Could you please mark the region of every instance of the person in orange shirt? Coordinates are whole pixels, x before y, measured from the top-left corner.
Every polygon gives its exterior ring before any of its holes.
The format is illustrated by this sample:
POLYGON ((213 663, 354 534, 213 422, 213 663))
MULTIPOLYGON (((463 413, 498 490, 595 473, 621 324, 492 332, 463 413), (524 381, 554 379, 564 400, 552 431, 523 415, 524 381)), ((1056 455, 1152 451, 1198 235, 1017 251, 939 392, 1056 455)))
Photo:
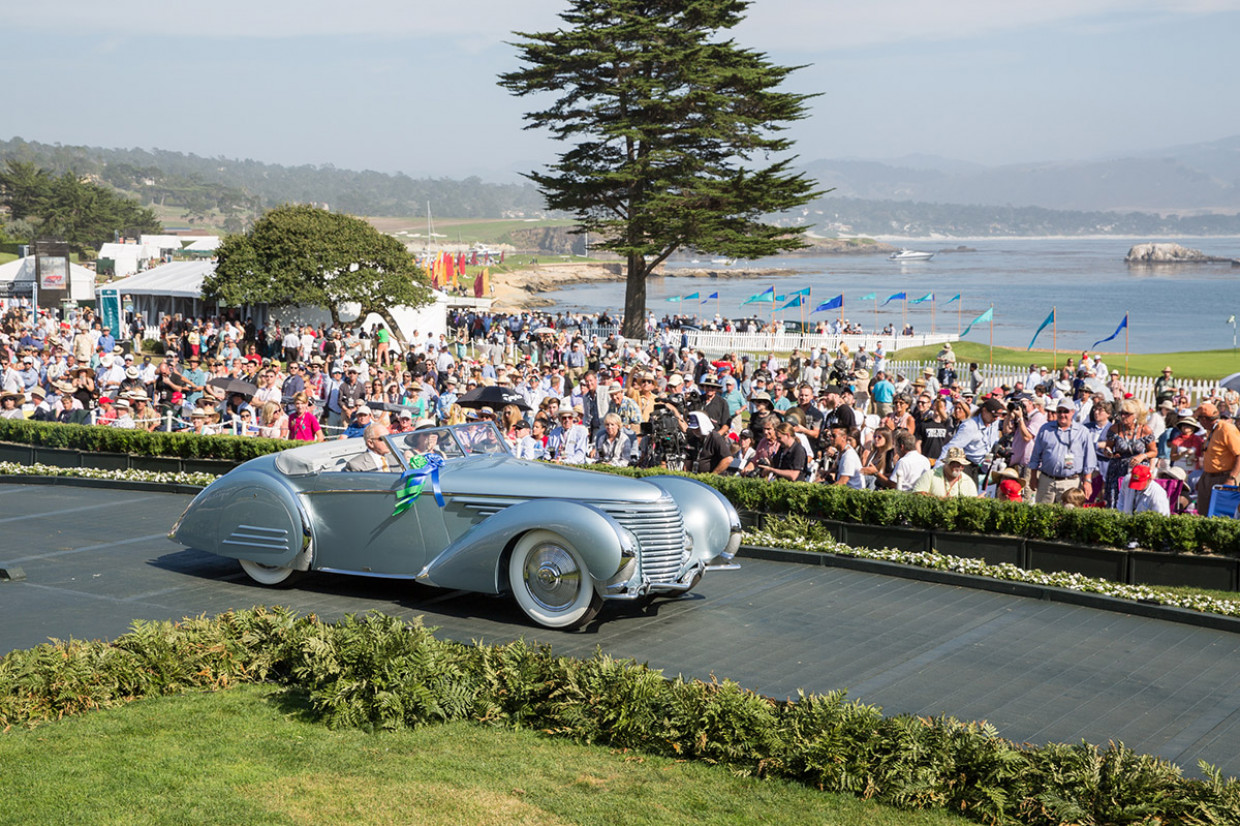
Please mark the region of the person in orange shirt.
POLYGON ((1218 408, 1211 402, 1204 402, 1195 411, 1197 420, 1206 431, 1204 451, 1202 455, 1202 473, 1197 486, 1197 512, 1202 515, 1208 514, 1213 487, 1217 485, 1236 485, 1240 480, 1240 431, 1233 420, 1221 419, 1218 408))

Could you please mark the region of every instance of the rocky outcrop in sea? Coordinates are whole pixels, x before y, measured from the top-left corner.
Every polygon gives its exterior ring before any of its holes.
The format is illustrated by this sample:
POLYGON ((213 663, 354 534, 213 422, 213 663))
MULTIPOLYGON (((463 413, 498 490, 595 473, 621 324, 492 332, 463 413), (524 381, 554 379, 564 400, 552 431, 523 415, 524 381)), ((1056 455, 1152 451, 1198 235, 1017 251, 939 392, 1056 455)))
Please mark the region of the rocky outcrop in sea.
POLYGON ((1175 243, 1145 243, 1132 246, 1125 258, 1125 262, 1130 265, 1146 265, 1192 263, 1225 263, 1231 261, 1231 258, 1210 256, 1198 250, 1187 248, 1175 243))

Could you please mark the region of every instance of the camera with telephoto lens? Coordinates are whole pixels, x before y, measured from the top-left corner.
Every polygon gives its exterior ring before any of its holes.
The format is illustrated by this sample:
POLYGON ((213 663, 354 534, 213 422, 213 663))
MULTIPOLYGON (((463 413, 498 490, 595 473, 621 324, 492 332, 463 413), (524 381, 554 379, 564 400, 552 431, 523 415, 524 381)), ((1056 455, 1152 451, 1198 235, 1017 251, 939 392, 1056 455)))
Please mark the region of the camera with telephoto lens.
POLYGON ((680 427, 680 418, 670 404, 665 401, 660 401, 655 404, 648 421, 641 424, 642 442, 642 450, 639 465, 643 467, 664 467, 674 470, 684 470, 687 454, 687 441, 680 427))

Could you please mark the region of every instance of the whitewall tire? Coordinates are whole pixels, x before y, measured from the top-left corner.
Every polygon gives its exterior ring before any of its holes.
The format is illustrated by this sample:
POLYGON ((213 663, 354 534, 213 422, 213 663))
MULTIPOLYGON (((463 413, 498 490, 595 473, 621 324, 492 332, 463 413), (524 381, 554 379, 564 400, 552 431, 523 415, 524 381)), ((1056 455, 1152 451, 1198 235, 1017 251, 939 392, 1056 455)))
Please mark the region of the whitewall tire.
POLYGON ((581 556, 572 545, 557 534, 547 530, 534 530, 522 536, 515 547, 509 561, 509 579, 512 592, 519 606, 533 621, 548 628, 567 629, 579 627, 593 619, 601 607, 602 599, 595 589, 592 577, 581 556))
POLYGON ((288 586, 297 580, 303 572, 290 567, 269 565, 248 560, 240 559, 239 562, 244 572, 254 581, 259 584, 270 587, 288 586))

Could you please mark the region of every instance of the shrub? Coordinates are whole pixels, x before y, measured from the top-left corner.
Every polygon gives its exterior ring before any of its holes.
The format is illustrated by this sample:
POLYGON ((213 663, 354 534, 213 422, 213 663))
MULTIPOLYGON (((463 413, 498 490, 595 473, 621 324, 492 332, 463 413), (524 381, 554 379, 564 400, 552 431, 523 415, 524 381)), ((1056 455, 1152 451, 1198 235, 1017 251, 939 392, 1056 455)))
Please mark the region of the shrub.
POLYGON ((425 725, 448 720, 472 720, 481 724, 531 727, 579 741, 716 763, 745 774, 788 777, 824 790, 846 792, 904 808, 946 809, 983 823, 1059 824, 1064 823, 1240 823, 1240 785, 1204 765, 1205 780, 1184 779, 1174 764, 1118 746, 1017 745, 998 736, 992 726, 944 718, 890 717, 837 691, 779 703, 724 681, 669 680, 643 665, 598 654, 586 660, 553 657, 549 649, 518 642, 505 645, 460 644, 436 639, 431 629, 375 614, 327 624, 280 609, 257 608, 176 623, 135 623, 133 631, 113 642, 56 642, 0 657, 0 728, 23 725, 148 696, 262 680, 310 694, 311 712, 330 725, 375 729, 425 725))

